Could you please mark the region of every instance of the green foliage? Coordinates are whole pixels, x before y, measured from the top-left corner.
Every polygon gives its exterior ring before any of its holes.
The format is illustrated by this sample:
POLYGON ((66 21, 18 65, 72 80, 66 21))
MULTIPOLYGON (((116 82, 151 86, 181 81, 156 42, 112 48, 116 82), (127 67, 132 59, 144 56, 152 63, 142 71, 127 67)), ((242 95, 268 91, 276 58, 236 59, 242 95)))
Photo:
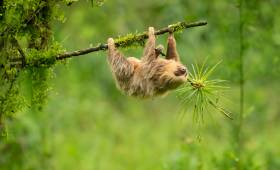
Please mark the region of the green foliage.
MULTIPOLYGON (((50 43, 52 38, 50 27, 50 23, 52 20, 57 18, 60 5, 53 5, 57 2, 51 0, 37 1, 14 1, 5 1, 1 6, 1 24, 0 28, 1 32, 0 41, 0 53, 1 57, 0 64, 1 68, 0 75, 1 73, 0 104, 0 126, 4 128, 5 118, 13 116, 17 112, 21 111, 25 107, 31 102, 41 106, 45 101, 49 91, 48 82, 53 75, 51 66, 56 63, 55 59, 55 55, 62 51, 60 45, 56 43, 50 43), (32 90, 31 92, 33 95, 32 99, 29 103, 27 99, 20 91, 21 87, 21 82, 18 80, 20 76, 26 76, 20 73, 26 70, 30 70, 32 79, 32 90)), ((3 128, 0 129, 2 132, 3 128)))
MULTIPOLYGON (((117 90, 106 61, 106 53, 93 53, 81 58, 77 57, 67 65, 53 65, 50 60, 50 70, 46 71, 47 65, 38 68, 42 75, 52 71, 48 84, 57 91, 51 94, 43 110, 38 113, 37 107, 30 109, 33 94, 32 85, 32 71, 36 66, 24 69, 10 67, 5 59, 21 57, 16 47, 12 43, 2 40, 10 37, 1 34, 0 46, 1 52, 0 63, 6 66, 0 68, 1 76, 1 96, 7 93, 12 77, 16 78, 15 89, 19 88, 19 96, 24 96, 25 100, 12 100, 16 103, 24 102, 24 108, 16 114, 9 112, 14 117, 13 121, 5 117, 8 136, 0 141, 0 170, 11 170, 49 169, 112 170, 137 169, 153 170, 172 169, 210 170, 215 169, 220 170, 237 169, 237 163, 240 162, 240 169, 280 170, 280 154, 277 148, 280 140, 279 125, 279 52, 280 0, 265 1, 251 0, 244 3, 244 39, 246 46, 244 53, 245 79, 244 118, 241 157, 237 154, 238 149, 234 131, 236 120, 228 121, 212 110, 213 121, 206 121, 199 130, 200 139, 196 140, 197 132, 192 120, 192 110, 185 112, 184 119, 178 119, 179 101, 173 92, 164 98, 143 101, 124 96, 117 90), (54 73, 58 76, 53 80, 54 73)), ((230 86, 226 97, 230 100, 219 100, 219 104, 235 113, 239 113, 239 19, 237 1, 226 1, 222 0, 198 2, 191 0, 174 0, 108 1, 100 8, 92 7, 90 0, 74 2, 65 8, 66 1, 56 1, 61 8, 57 11, 53 10, 53 18, 51 24, 53 37, 48 44, 48 48, 39 49, 43 54, 52 49, 53 41, 58 41, 69 51, 80 49, 105 40, 109 37, 137 30, 147 30, 148 26, 153 26, 157 29, 179 20, 193 21, 205 19, 210 23, 205 27, 186 30, 176 38, 181 61, 188 66, 209 56, 207 65, 212 66, 222 59, 224 61, 215 70, 209 78, 227 80, 226 84, 230 86), (65 11, 65 17, 60 14, 65 11), (59 20, 65 21, 62 25, 59 20)), ((16 38, 27 57, 32 57, 29 53, 33 51, 28 47, 30 36, 21 36, 17 34, 16 38)), ((142 55, 142 48, 130 49, 125 53, 137 57, 142 55)), ((157 43, 166 44, 166 36, 158 36, 157 43)), ((32 0, 7 0, 6 2, 28 3, 32 0)), ((33 1, 28 5, 37 4, 41 1, 33 1)), ((4 26, 0 18, 1 33, 4 26)), ((12 36, 21 30, 14 29, 12 36)), ((40 37, 36 40, 36 44, 40 45, 40 37)), ((24 17, 29 14, 20 11, 24 17)))
POLYGON ((223 90, 227 89, 228 87, 221 85, 225 80, 215 79, 209 80, 209 78, 217 66, 220 62, 209 68, 205 66, 206 60, 205 60, 200 68, 198 64, 192 65, 192 69, 193 73, 189 73, 188 83, 185 83, 182 87, 177 90, 178 96, 180 98, 182 105, 187 108, 191 108, 193 111, 193 118, 195 122, 199 123, 203 123, 205 114, 210 114, 210 109, 212 108, 220 112, 229 118, 232 119, 228 111, 221 106, 218 103, 222 94, 223 90))
POLYGON ((36 107, 40 110, 41 110, 45 103, 46 105, 46 100, 51 89, 49 86, 49 82, 50 80, 53 76, 53 70, 52 68, 48 68, 38 67, 40 68, 33 67, 28 70, 31 72, 32 84, 32 98, 31 103, 33 107, 34 105, 36 109, 36 107))

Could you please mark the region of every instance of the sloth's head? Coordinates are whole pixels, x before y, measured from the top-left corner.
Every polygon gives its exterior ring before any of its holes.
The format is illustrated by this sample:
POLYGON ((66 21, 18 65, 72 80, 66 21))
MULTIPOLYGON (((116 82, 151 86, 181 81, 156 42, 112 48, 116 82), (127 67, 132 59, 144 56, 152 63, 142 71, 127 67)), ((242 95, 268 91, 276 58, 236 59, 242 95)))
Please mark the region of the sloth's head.
POLYGON ((158 58, 156 62, 155 69, 155 74, 154 76, 158 78, 153 78, 155 84, 157 84, 163 91, 165 90, 174 89, 181 85, 182 84, 187 80, 188 72, 187 68, 183 64, 178 61, 167 59, 158 58))

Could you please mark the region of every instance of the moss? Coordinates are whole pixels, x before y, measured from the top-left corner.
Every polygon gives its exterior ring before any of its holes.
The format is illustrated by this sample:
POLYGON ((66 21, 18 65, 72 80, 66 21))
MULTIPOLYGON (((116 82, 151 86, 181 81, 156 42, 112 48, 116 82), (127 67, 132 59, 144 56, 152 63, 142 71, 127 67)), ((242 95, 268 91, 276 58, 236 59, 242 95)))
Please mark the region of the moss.
POLYGON ((48 95, 51 90, 50 83, 49 83, 52 78, 54 77, 53 68, 51 67, 30 67, 29 70, 31 74, 32 84, 32 93, 31 104, 35 109, 42 110, 43 106, 46 104, 48 95))
POLYGON ((186 23, 184 22, 178 22, 178 23, 170 25, 169 24, 169 28, 173 31, 171 32, 179 32, 185 29, 186 27, 186 23))
POLYGON ((48 50, 37 50, 33 48, 26 51, 26 67, 50 67, 57 63, 56 56, 57 54, 62 52, 63 50, 61 46, 57 43, 52 43, 54 44, 50 46, 48 50))
POLYGON ((141 33, 143 34, 127 34, 126 36, 117 38, 115 41, 117 47, 127 48, 129 47, 133 47, 144 46, 145 44, 145 34, 141 33))
POLYGON ((30 1, 4 1, 4 7, 1 11, 5 10, 0 21, 0 78, 0 136, 6 134, 4 125, 6 117, 12 117, 15 113, 32 104, 41 109, 46 100, 47 97, 50 90, 49 81, 53 76, 53 67, 57 62, 55 56, 62 51, 59 44, 51 42, 52 37, 50 27, 50 22, 54 19, 59 18, 61 11, 58 3, 52 0, 46 1, 28 0, 30 1), (31 94, 22 91, 22 83, 19 79, 19 77, 25 79, 29 76, 25 73, 27 69, 30 73, 32 90, 30 92, 31 94), (28 41, 27 48, 20 47, 11 41, 16 39, 19 40, 25 39, 28 41), (24 66, 22 69, 21 65, 22 60, 24 66), (22 50, 24 54, 18 52, 22 50), (31 100, 29 97, 31 95, 31 100))
MULTIPOLYGON (((144 46, 145 45, 145 41, 148 36, 146 32, 142 33, 138 33, 132 34, 133 33, 128 34, 125 36, 117 38, 115 41, 117 47, 125 48, 132 47, 144 46)), ((172 32, 179 32, 185 29, 187 25, 186 24, 185 22, 178 22, 178 23, 170 25, 169 28, 170 28, 172 32)))

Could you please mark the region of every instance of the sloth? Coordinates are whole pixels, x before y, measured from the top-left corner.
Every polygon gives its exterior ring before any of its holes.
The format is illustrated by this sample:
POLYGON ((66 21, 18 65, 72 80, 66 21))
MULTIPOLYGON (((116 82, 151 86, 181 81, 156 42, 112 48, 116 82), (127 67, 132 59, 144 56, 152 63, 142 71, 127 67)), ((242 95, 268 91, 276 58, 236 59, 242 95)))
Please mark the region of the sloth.
POLYGON ((167 48, 166 55, 165 59, 160 57, 160 55, 164 49, 163 44, 156 47, 156 40, 153 27, 149 27, 148 32, 148 40, 145 46, 143 55, 140 61, 138 58, 131 57, 125 58, 123 54, 116 49, 113 38, 109 38, 107 42, 108 44, 108 62, 110 66, 111 70, 116 82, 117 87, 123 92, 127 95, 142 98, 151 98, 157 96, 161 96, 165 94, 169 91, 175 89, 181 85, 186 82, 188 73, 186 67, 181 63, 176 47, 176 41, 172 32, 169 30, 169 35, 167 41, 167 48))

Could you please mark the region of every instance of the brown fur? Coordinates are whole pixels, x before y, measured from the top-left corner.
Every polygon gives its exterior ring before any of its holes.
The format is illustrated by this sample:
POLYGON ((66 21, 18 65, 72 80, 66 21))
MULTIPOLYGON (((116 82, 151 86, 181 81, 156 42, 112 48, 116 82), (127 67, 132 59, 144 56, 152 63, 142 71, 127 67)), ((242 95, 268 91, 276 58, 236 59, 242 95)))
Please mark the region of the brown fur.
MULTIPOLYGON (((154 28, 149 26, 149 38, 147 42, 145 47, 143 56, 140 60, 136 58, 132 57, 126 59, 115 47, 113 38, 108 38, 108 62, 110 66, 117 83, 118 88, 127 94, 127 95, 145 98, 161 95, 165 94, 168 91, 176 88, 186 81, 187 77, 186 67, 181 63, 176 49, 176 42, 174 37, 172 33, 169 34, 167 48, 167 52, 166 59, 159 58, 159 53, 156 52, 155 47, 155 41, 154 28)), ((164 46, 160 45, 160 49, 164 46)))

